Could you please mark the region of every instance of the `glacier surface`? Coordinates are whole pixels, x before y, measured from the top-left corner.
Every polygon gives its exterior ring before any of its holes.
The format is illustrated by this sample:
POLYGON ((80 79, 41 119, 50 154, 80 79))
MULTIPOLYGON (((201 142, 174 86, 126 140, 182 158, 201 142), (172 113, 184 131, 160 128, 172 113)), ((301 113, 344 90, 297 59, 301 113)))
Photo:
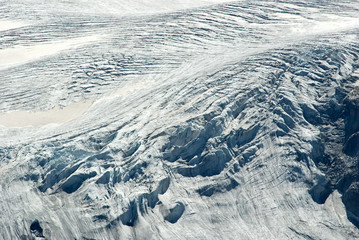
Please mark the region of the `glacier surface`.
POLYGON ((359 1, 281 0, 277 1, 173 0, 100 1, 88 0, 14 0, 0 2, 0 239, 336 239, 359 239, 359 1))

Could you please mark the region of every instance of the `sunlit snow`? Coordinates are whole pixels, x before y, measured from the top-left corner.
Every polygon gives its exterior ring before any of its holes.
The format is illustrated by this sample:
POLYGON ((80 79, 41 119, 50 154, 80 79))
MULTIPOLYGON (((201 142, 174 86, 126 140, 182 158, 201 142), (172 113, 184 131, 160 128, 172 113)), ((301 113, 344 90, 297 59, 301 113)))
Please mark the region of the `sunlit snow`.
POLYGON ((166 1, 142 0, 128 1, 62 0, 13 0, 1 2, 0 15, 0 239, 280 239, 359 239, 359 178, 358 166, 359 146, 359 1, 274 1, 176 0, 166 1))

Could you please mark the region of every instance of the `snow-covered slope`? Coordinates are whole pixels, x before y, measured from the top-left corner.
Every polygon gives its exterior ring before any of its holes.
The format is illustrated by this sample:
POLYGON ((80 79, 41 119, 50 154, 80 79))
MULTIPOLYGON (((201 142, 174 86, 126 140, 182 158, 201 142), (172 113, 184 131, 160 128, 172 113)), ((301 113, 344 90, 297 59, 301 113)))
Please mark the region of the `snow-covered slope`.
POLYGON ((359 1, 353 1, 183 1, 64 1, 2 1, 0 30, 0 239, 299 239, 359 239, 359 173, 358 169, 359 133, 359 1))

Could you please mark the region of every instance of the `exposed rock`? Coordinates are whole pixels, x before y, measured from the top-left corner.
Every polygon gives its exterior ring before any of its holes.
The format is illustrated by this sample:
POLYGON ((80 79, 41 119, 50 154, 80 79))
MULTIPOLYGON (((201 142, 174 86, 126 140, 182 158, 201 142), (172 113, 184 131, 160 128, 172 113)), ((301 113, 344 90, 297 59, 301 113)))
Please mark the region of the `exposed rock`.
POLYGON ((36 219, 31 223, 30 228, 30 230, 32 234, 36 237, 44 237, 43 234, 43 230, 41 226, 40 225, 39 221, 36 219))

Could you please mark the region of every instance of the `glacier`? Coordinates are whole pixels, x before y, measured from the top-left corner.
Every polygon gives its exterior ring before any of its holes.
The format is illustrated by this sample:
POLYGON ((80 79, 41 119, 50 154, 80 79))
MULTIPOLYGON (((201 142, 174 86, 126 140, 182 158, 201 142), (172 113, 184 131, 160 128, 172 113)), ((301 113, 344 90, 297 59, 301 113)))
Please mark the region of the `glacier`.
POLYGON ((280 0, 276 1, 176 0, 95 1, 91 0, 14 0, 0 2, 0 239, 308 239, 359 239, 359 1, 280 0))

